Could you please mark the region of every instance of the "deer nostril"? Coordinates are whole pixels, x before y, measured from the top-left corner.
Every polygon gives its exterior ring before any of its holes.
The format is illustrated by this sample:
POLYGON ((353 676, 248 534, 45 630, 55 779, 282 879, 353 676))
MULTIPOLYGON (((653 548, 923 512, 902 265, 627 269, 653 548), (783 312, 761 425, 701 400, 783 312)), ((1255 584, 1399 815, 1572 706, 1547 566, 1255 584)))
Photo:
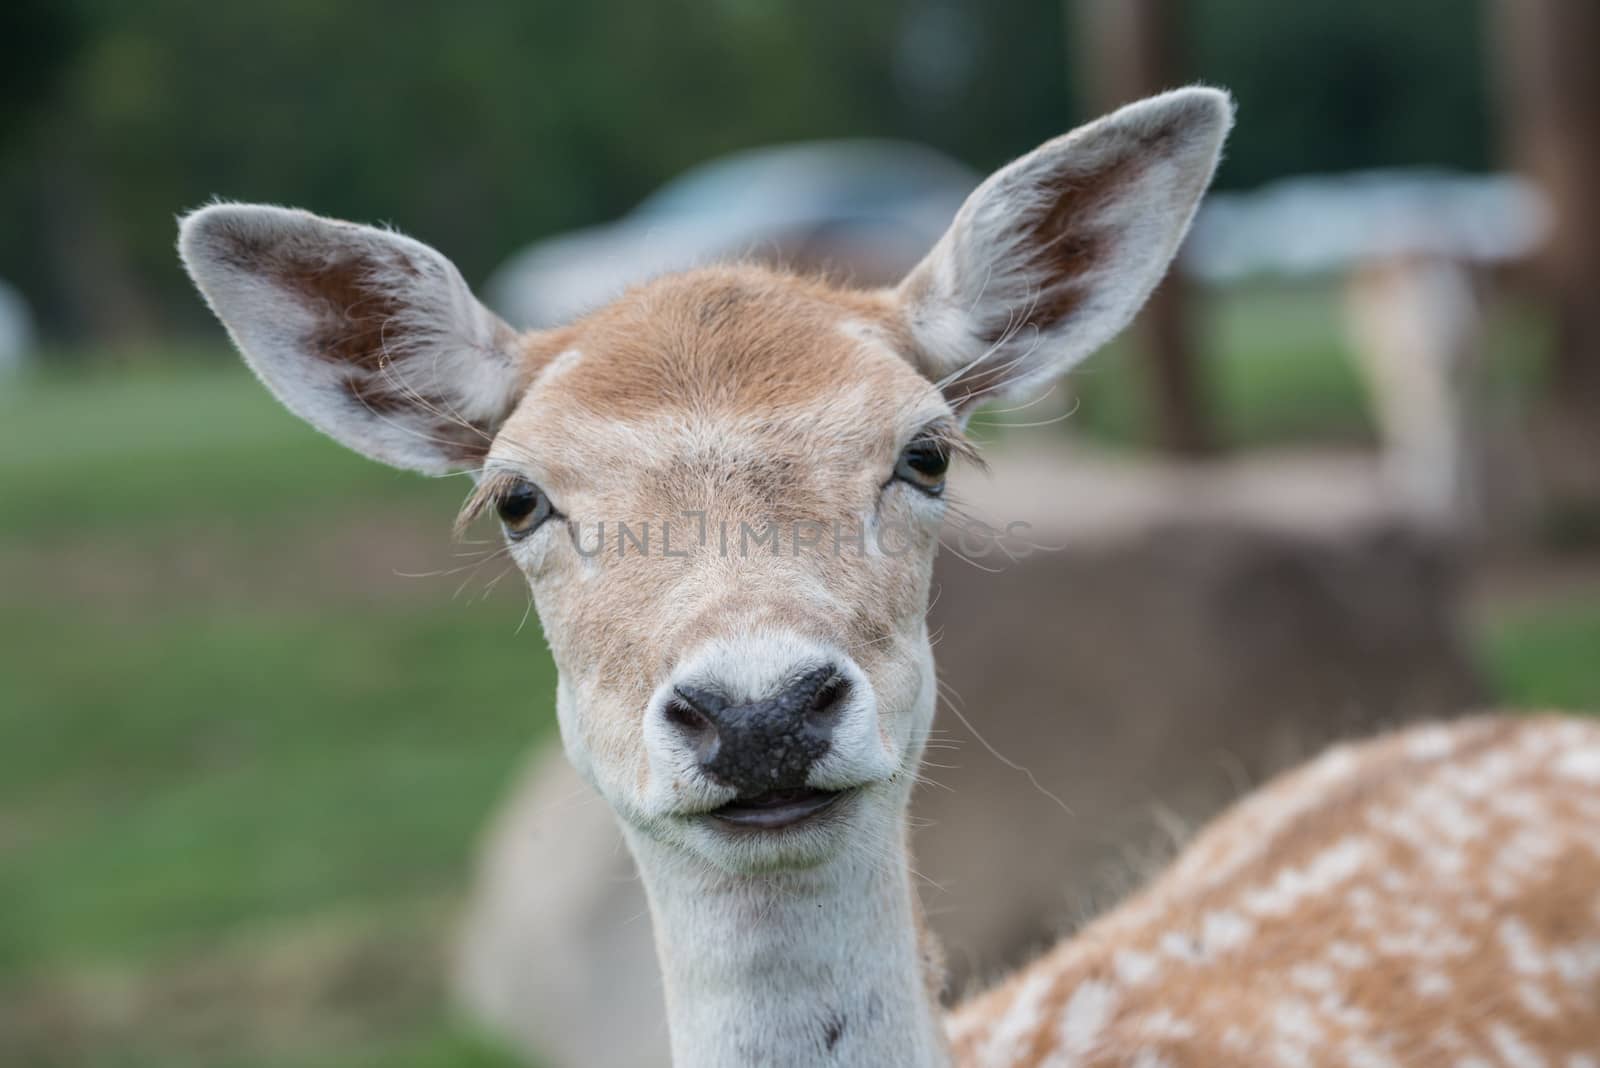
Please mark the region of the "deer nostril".
POLYGON ((841 707, 849 694, 851 686, 849 680, 840 675, 833 675, 812 695, 805 713, 806 721, 816 727, 831 731, 839 716, 841 707))
POLYGON ((680 692, 675 692, 674 696, 668 701, 665 709, 668 719, 686 731, 695 731, 705 729, 714 729, 705 714, 693 703, 692 699, 685 696, 680 692))
POLYGON ((667 720, 675 726, 693 748, 696 759, 703 764, 714 760, 720 747, 719 733, 710 710, 699 703, 694 695, 676 690, 673 695, 665 704, 664 711, 667 720))

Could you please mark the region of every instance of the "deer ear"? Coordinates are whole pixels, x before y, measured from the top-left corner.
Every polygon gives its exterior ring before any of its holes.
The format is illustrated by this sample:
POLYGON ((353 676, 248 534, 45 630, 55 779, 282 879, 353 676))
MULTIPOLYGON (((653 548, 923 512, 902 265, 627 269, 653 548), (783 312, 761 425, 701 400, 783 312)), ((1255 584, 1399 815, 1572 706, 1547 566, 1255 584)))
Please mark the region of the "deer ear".
POLYGON ((1134 104, 1046 144, 994 174, 969 196, 947 233, 898 288, 902 311, 917 348, 919 366, 963 413, 981 400, 1025 393, 1053 379, 1106 343, 1131 320, 1166 270, 1209 183, 1234 114, 1231 98, 1222 91, 1196 87, 1166 93, 1134 104))
POLYGON ((199 209, 180 222, 179 252, 189 273, 248 364, 285 406, 315 427, 358 452, 394 466, 435 474, 478 465, 517 396, 521 378, 514 332, 476 300, 454 266, 432 248, 393 232, 322 218, 305 212, 265 206, 221 204, 199 209))

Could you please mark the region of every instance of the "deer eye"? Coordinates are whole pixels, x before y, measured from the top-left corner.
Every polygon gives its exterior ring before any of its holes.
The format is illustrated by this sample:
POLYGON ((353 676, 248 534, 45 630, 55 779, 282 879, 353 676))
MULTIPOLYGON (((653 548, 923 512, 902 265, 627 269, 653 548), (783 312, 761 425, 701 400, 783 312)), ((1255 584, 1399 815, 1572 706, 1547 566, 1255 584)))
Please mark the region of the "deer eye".
POLYGON ((524 479, 517 479, 507 485, 496 499, 495 507, 507 536, 513 539, 520 539, 534 532, 553 514, 553 508, 548 497, 538 486, 524 479))
POLYGON ((951 455, 948 446, 938 439, 923 438, 911 442, 902 452, 895 468, 895 477, 932 496, 940 496, 944 490, 946 473, 951 455))

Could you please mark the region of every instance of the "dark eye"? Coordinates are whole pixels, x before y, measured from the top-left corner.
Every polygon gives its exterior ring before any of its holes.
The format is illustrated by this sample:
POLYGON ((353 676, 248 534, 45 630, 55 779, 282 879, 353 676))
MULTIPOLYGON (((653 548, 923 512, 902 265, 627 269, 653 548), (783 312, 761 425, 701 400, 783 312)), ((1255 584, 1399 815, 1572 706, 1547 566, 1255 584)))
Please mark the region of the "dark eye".
POLYGON ((538 486, 524 479, 517 479, 507 485, 496 499, 497 513, 508 536, 515 540, 525 537, 541 526, 554 512, 548 497, 538 486))
POLYGON ((895 469, 895 477, 911 484, 929 495, 938 496, 943 492, 950 456, 949 448, 944 442, 934 439, 919 439, 909 444, 902 452, 895 469))

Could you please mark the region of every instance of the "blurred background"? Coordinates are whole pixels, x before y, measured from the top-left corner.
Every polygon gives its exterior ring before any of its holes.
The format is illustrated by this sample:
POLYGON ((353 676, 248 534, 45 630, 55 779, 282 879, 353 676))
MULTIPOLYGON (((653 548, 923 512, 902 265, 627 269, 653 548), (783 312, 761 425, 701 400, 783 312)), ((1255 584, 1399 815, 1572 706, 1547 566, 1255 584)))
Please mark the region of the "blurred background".
MULTIPOLYGON (((179 271, 174 215, 218 195, 394 225, 446 252, 491 305, 522 326, 561 321, 647 274, 725 256, 756 256, 874 284, 894 279, 931 243, 980 174, 1115 104, 1195 79, 1231 88, 1240 116, 1216 189, 1173 276, 1128 335, 1034 407, 976 418, 997 474, 962 490, 995 516, 1028 518, 1062 552, 996 576, 942 563, 945 677, 969 709, 1068 710, 977 723, 1002 753, 1089 755, 1089 768, 1043 754, 1039 776, 1081 810, 1138 813, 1073 872, 1135 871, 1128 845, 1157 824, 1168 837, 1323 738, 1479 700, 1600 710, 1600 98, 1600 8, 1574 0, 1009 0, 768 0, 274 4, 14 0, 0 8, 0 994, 0 1064, 271 1068, 643 1063, 582 1031, 576 1015, 648 968, 648 930, 610 832, 549 767, 501 807, 526 761, 553 736, 552 673, 520 576, 481 567, 447 532, 465 482, 392 473, 343 451, 282 411, 248 375, 179 271), (575 1053, 540 1035, 525 994, 544 988, 601 991, 569 1010, 575 1053), (558 953, 526 928, 544 922, 571 941, 558 953), (569 856, 578 807, 589 859, 569 856), (568 897, 527 904, 565 877, 568 897), (593 887, 624 889, 606 914, 593 887), (1185 780, 1199 752, 1211 781, 1185 780)), ((1112 894, 1117 877, 1065 894, 1061 867, 1037 863, 1040 888, 992 915, 946 902, 958 976, 1011 957, 1112 894)), ((979 827, 948 811, 944 871, 972 870, 999 807, 1067 818, 976 743, 938 756, 979 827)))

